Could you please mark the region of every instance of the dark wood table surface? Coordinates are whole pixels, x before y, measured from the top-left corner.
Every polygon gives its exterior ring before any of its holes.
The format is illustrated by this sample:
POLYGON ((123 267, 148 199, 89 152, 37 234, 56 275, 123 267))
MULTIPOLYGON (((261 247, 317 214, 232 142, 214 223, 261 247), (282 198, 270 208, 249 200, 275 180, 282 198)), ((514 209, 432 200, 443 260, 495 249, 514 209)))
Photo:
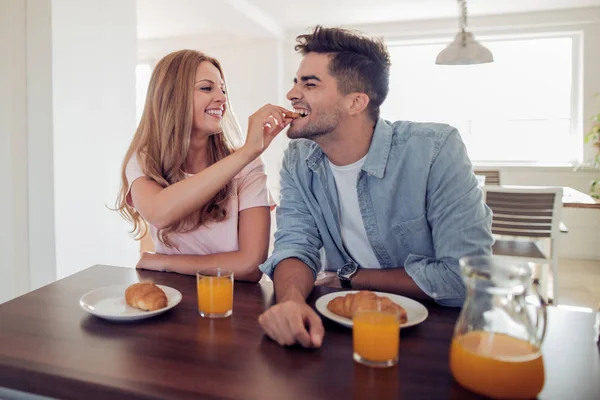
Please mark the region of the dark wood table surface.
POLYGON ((569 187, 563 187, 563 196, 562 200, 563 204, 563 207, 572 208, 581 208, 596 209, 600 209, 600 202, 589 195, 589 194, 581 192, 573 188, 569 187))
MULTIPOLYGON (((284 348, 265 337, 256 319, 273 301, 272 285, 268 282, 257 284, 235 283, 233 317, 220 320, 203 319, 198 315, 195 277, 106 266, 95 266, 35 291, 0 305, 0 387, 64 399, 147 399, 151 398, 264 399, 466 399, 477 398, 454 382, 449 369, 448 352, 458 310, 426 304, 430 314, 423 324, 402 330, 398 366, 386 369, 370 369, 352 361, 352 330, 325 319, 326 335, 321 349, 284 348), (80 309, 78 302, 82 294, 102 286, 133 283, 141 279, 149 280, 176 288, 183 293, 183 301, 173 309, 159 316, 137 322, 113 323, 91 316, 80 309)), ((543 349, 546 368, 546 383, 540 399, 600 399, 600 350, 593 340, 593 314, 553 308, 549 309, 549 329, 543 349)), ((332 289, 317 288, 309 300, 313 304, 318 297, 332 289)))

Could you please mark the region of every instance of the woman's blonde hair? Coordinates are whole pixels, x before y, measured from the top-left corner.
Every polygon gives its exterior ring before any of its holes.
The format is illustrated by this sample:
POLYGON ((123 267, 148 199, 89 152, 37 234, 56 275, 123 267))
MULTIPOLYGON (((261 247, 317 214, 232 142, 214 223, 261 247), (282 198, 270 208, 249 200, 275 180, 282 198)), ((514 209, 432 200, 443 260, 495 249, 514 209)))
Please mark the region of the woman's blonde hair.
MULTIPOLYGON (((195 50, 181 50, 170 54, 161 59, 155 67, 150 80, 145 105, 141 119, 131 144, 123 160, 121 171, 121 185, 116 204, 116 209, 122 217, 133 224, 132 234, 139 240, 146 235, 148 228, 147 223, 136 210, 127 201, 129 186, 126 175, 126 167, 130 159, 135 156, 145 175, 158 183, 164 188, 182 180, 186 177, 184 169, 191 138, 193 123, 193 101, 196 69, 203 62, 210 62, 217 68, 225 81, 221 64, 215 59, 195 50)), ((169 238, 169 234, 189 232, 210 221, 219 222, 227 218, 226 203, 231 186, 231 182, 224 187, 203 207, 170 226, 159 230, 158 239, 169 248, 173 246, 169 238)), ((241 135, 239 126, 233 114, 231 106, 227 98, 227 108, 223 116, 222 133, 209 136, 207 150, 208 166, 229 155, 240 145, 241 135)))

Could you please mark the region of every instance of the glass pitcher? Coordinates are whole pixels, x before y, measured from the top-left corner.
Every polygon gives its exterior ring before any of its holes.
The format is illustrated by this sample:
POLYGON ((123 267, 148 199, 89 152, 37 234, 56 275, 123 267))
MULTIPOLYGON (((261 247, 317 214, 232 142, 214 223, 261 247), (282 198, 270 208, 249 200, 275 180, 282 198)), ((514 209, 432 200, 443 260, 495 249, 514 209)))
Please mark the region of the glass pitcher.
POLYGON ((541 345, 544 338, 546 325, 546 304, 537 291, 537 285, 533 285, 531 265, 526 261, 506 257, 476 256, 461 258, 460 265, 467 291, 465 302, 456 324, 450 352, 450 367, 455 380, 462 386, 474 392, 494 398, 517 399, 535 398, 542 390, 545 379, 541 345))

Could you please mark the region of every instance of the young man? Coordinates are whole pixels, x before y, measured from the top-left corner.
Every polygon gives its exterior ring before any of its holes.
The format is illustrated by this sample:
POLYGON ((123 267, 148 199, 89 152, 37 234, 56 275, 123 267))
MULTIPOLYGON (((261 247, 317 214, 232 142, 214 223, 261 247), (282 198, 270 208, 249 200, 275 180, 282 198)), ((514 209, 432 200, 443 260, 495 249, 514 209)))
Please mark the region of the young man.
POLYGON ((485 205, 464 146, 457 130, 448 125, 399 121, 392 123, 379 118, 379 108, 388 94, 390 59, 384 43, 342 29, 317 27, 312 34, 298 36, 296 49, 304 55, 288 97, 296 111, 304 116, 293 121, 287 133, 292 140, 285 153, 281 173, 281 203, 278 209, 274 253, 260 268, 274 280, 277 303, 258 318, 259 322, 271 338, 282 345, 300 344, 306 347, 320 347, 324 333, 321 319, 305 300, 313 288, 318 271, 327 271, 344 288, 378 290, 416 297, 426 297, 448 306, 461 306, 466 293, 457 262, 462 256, 490 254, 493 241, 491 233, 491 212, 485 205))

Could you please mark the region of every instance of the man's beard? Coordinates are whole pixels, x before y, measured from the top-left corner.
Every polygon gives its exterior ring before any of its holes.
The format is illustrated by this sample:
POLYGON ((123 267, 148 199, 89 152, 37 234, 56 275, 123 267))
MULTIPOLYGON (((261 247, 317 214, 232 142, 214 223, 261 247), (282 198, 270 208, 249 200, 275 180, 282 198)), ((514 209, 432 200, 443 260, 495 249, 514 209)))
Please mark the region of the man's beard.
MULTIPOLYGON (((338 126, 339 120, 339 112, 331 112, 320 117, 318 121, 310 121, 305 125, 296 129, 293 124, 288 128, 287 134, 288 138, 293 139, 305 138, 313 140, 317 138, 328 134, 334 130, 338 126)), ((312 118, 314 114, 311 114, 307 117, 301 117, 304 118, 312 118)))

